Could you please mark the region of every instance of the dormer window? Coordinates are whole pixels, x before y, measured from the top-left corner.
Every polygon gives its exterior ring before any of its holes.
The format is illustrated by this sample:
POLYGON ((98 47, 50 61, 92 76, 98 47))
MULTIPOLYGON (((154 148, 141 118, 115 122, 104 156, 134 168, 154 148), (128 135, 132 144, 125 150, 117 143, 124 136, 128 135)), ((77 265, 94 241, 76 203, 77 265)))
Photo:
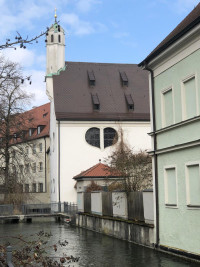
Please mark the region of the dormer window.
POLYGON ((129 110, 134 110, 134 104, 131 94, 128 95, 126 94, 125 93, 125 97, 127 105, 129 110))
POLYGON ((122 80, 122 86, 128 86, 128 78, 126 74, 126 72, 122 71, 124 72, 120 72, 121 82, 122 80))
POLYGON ((47 112, 43 114, 43 118, 47 116, 48 112, 47 112))
POLYGON ((44 125, 39 125, 37 128, 37 134, 39 135, 42 131, 44 129, 44 125))
POLYGON ((34 131, 34 129, 33 128, 29 128, 29 136, 32 136, 34 131))
POLYGON ((41 132, 41 126, 38 126, 37 129, 37 134, 40 134, 41 132))
POLYGON ((92 94, 93 109, 95 110, 99 110, 100 108, 100 104, 98 96, 98 94, 92 94))
POLYGON ((17 139, 17 134, 15 132, 13 135, 14 140, 16 141, 17 139))
POLYGON ((90 86, 95 86, 95 78, 93 70, 92 71, 88 71, 88 75, 89 83, 90 86))

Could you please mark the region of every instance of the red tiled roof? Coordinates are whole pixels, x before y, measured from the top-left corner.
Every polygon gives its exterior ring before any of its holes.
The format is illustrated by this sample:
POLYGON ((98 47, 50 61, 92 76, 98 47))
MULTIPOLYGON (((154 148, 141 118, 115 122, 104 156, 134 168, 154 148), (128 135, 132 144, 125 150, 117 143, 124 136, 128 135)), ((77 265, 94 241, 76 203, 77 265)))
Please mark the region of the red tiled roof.
POLYGON ((143 65, 144 62, 148 62, 147 63, 164 50, 168 47, 187 32, 195 26, 200 23, 200 3, 199 3, 179 24, 177 26, 159 45, 139 64, 139 66, 143 65))
POLYGON ((12 144, 29 140, 37 139, 45 136, 49 136, 50 124, 50 103, 48 103, 34 108, 21 114, 15 115, 14 116, 15 121, 14 126, 10 130, 11 136, 15 133, 19 134, 18 135, 17 140, 11 139, 12 144), (41 132, 38 135, 37 131, 38 126, 42 126, 41 132), (34 130, 31 136, 29 136, 29 130, 30 128, 34 130), (22 139, 20 134, 24 131, 25 131, 25 137, 22 139))
POLYGON ((107 165, 100 163, 97 164, 86 170, 81 172, 81 173, 73 177, 73 179, 78 180, 76 179, 83 178, 95 178, 99 177, 104 178, 119 177, 123 176, 116 172, 112 172, 114 171, 107 165))

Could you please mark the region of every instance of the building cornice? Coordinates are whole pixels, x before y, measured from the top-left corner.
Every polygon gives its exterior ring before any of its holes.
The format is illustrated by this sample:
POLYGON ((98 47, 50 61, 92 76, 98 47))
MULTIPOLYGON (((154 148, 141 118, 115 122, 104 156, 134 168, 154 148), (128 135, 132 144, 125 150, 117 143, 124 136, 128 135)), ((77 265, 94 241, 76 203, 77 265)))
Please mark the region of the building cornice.
POLYGON ((200 115, 195 117, 194 117, 190 119, 183 121, 180 122, 166 127, 160 129, 154 132, 147 133, 149 134, 147 135, 154 136, 156 134, 157 134, 161 133, 166 132, 172 129, 181 127, 182 126, 187 125, 189 124, 197 121, 200 120, 200 115))
POLYGON ((200 139, 193 141, 180 144, 164 148, 160 149, 158 149, 155 151, 148 151, 148 154, 151 155, 151 156, 156 154, 156 155, 172 152, 179 150, 190 148, 198 146, 200 146, 200 139))

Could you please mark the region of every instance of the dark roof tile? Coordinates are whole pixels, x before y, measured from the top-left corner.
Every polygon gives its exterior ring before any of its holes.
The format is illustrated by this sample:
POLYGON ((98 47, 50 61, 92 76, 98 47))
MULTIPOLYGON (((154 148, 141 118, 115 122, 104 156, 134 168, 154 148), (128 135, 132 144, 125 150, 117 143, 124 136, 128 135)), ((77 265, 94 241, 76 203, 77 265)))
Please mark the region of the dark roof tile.
POLYGON ((149 121, 150 119, 149 97, 148 84, 148 72, 140 69, 136 64, 119 64, 75 62, 66 62, 66 70, 53 77, 54 89, 55 111, 57 120, 130 120, 140 120, 149 121), (127 108, 126 101, 124 95, 125 93, 130 94, 134 97, 135 110, 131 113, 127 108), (91 98, 91 94, 94 95, 98 94, 101 107, 97 113, 93 108, 91 98), (90 87, 88 83, 88 70, 92 70, 95 74, 95 87, 90 87), (129 80, 129 87, 123 87, 120 80, 120 72, 125 72, 129 80))

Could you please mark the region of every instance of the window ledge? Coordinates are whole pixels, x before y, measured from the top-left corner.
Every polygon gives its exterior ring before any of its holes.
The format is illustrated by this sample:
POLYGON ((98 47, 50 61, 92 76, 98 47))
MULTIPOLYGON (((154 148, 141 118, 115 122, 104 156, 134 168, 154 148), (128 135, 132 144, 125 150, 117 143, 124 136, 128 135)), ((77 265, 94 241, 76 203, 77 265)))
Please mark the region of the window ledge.
POLYGON ((166 204, 165 202, 165 207, 167 208, 178 209, 178 208, 177 204, 166 204))
POLYGON ((195 205, 189 204, 186 206, 190 209, 200 209, 200 205, 195 205))

